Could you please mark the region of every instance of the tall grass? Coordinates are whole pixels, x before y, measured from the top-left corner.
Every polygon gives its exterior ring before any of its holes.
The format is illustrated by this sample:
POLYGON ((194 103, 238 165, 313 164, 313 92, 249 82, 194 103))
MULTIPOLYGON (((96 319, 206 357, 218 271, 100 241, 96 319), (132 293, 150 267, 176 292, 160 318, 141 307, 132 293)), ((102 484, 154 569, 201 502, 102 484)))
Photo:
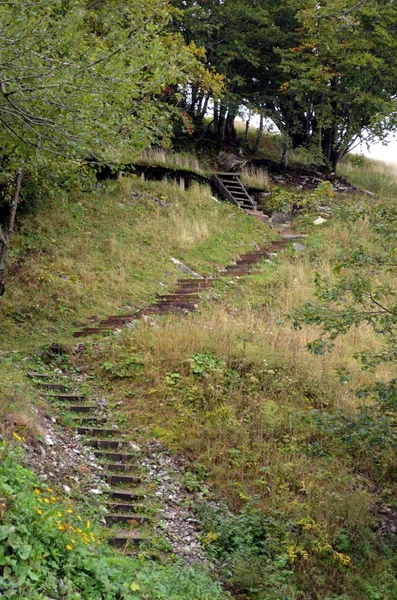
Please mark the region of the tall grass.
POLYGON ((241 173, 241 180, 243 184, 247 187, 253 187, 262 190, 266 190, 269 188, 270 180, 269 175, 267 170, 263 168, 256 168, 252 167, 243 169, 241 173))
POLYGON ((395 198, 397 195, 397 163, 389 163, 373 159, 357 157, 353 155, 348 156, 340 164, 338 168, 338 173, 346 178, 360 189, 369 191, 380 197, 387 198, 395 198))
POLYGON ((188 152, 176 152, 169 150, 153 148, 153 149, 145 150, 135 162, 143 164, 164 166, 170 168, 186 170, 195 172, 204 175, 208 174, 208 169, 204 168, 197 157, 193 154, 188 152))

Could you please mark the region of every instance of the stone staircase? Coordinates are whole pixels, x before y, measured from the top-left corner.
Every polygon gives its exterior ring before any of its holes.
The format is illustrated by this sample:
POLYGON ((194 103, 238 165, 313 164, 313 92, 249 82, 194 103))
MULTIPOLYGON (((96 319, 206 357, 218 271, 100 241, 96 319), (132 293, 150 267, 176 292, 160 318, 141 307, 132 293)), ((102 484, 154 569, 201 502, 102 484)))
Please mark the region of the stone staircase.
POLYGON ((147 535, 141 533, 142 526, 150 523, 151 517, 144 513, 147 508, 147 498, 137 453, 132 452, 127 439, 112 423, 111 416, 104 407, 84 394, 69 391, 74 385, 52 381, 54 373, 28 373, 28 375, 45 394, 46 398, 62 410, 70 414, 73 422, 77 427, 77 431, 83 438, 84 443, 90 446, 102 469, 101 475, 110 487, 107 496, 106 506, 108 511, 105 516, 106 524, 111 530, 108 543, 128 554, 133 554, 134 547, 149 540, 147 535))

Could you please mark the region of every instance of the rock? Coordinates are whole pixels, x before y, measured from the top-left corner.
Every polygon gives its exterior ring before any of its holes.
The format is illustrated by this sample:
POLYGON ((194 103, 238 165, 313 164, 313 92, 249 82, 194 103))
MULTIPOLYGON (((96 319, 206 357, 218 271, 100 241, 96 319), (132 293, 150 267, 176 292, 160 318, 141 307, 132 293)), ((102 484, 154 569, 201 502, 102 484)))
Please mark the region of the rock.
POLYGON ((313 222, 314 225, 320 225, 326 223, 326 219, 322 218, 324 217, 318 216, 313 222))
POLYGON ((141 448, 134 442, 133 441, 129 441, 128 443, 131 449, 136 452, 141 452, 141 448))
POLYGON ((62 486, 65 492, 65 493, 69 494, 71 493, 71 489, 68 485, 64 485, 62 486))
POLYGON ((270 222, 273 224, 281 224, 285 223, 289 220, 289 216, 287 214, 280 212, 274 211, 276 212, 273 212, 270 218, 270 222))
POLYGON ((302 244, 298 243, 294 243, 293 245, 293 249, 298 252, 304 251, 306 248, 306 246, 302 244))
POLYGON ((228 172, 234 172, 240 170, 245 166, 246 166, 248 161, 245 159, 232 153, 221 151, 218 156, 218 163, 221 169, 228 172))
POLYGON ((390 532, 394 534, 397 532, 397 527, 393 525, 391 526, 390 527, 390 532))
POLYGON ((177 259, 171 257, 172 262, 174 263, 179 271, 183 273, 188 274, 196 278, 203 278, 202 276, 192 270, 177 259))

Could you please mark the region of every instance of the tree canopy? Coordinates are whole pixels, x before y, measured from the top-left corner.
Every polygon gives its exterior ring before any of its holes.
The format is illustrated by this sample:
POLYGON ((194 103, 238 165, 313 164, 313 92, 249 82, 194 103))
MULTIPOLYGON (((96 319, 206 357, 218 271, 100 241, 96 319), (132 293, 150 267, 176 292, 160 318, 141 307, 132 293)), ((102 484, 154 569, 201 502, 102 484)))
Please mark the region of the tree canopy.
POLYGON ((293 147, 305 146, 314 150, 333 170, 346 152, 360 140, 384 139, 390 129, 396 126, 395 118, 397 35, 397 5, 391 0, 291 0, 271 2, 249 2, 245 0, 185 0, 174 0, 174 4, 182 11, 173 23, 175 28, 183 34, 187 42, 194 41, 206 49, 207 66, 215 68, 225 76, 227 90, 222 100, 213 102, 200 93, 187 94, 186 104, 197 122, 204 118, 203 107, 213 106, 213 133, 221 144, 225 139, 233 140, 233 120, 240 107, 258 112, 274 121, 293 147))

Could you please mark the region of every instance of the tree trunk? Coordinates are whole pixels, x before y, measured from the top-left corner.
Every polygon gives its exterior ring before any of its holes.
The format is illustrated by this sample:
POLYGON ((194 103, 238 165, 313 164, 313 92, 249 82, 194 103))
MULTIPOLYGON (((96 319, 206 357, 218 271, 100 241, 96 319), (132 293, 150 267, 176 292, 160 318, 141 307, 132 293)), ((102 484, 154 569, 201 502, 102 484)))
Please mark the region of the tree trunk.
POLYGON ((262 135, 264 127, 264 116, 261 112, 260 117, 260 121, 257 135, 256 139, 252 152, 254 154, 259 150, 261 143, 262 139, 262 135))
POLYGON ((10 244, 10 239, 14 229, 17 209, 23 174, 23 169, 21 166, 17 172, 14 196, 11 204, 8 225, 4 231, 0 224, 0 297, 5 292, 5 281, 10 244))
POLYGON ((247 145, 248 141, 249 128, 250 124, 250 117, 248 117, 248 120, 246 122, 245 132, 244 139, 244 144, 247 145))
POLYGON ((236 115, 229 110, 226 117, 224 126, 225 132, 224 138, 228 141, 235 142, 236 140, 236 132, 234 124, 236 116, 236 115))
POLYGON ((288 167, 289 159, 289 150, 286 146, 283 150, 282 157, 282 165, 285 169, 286 168, 288 167))

